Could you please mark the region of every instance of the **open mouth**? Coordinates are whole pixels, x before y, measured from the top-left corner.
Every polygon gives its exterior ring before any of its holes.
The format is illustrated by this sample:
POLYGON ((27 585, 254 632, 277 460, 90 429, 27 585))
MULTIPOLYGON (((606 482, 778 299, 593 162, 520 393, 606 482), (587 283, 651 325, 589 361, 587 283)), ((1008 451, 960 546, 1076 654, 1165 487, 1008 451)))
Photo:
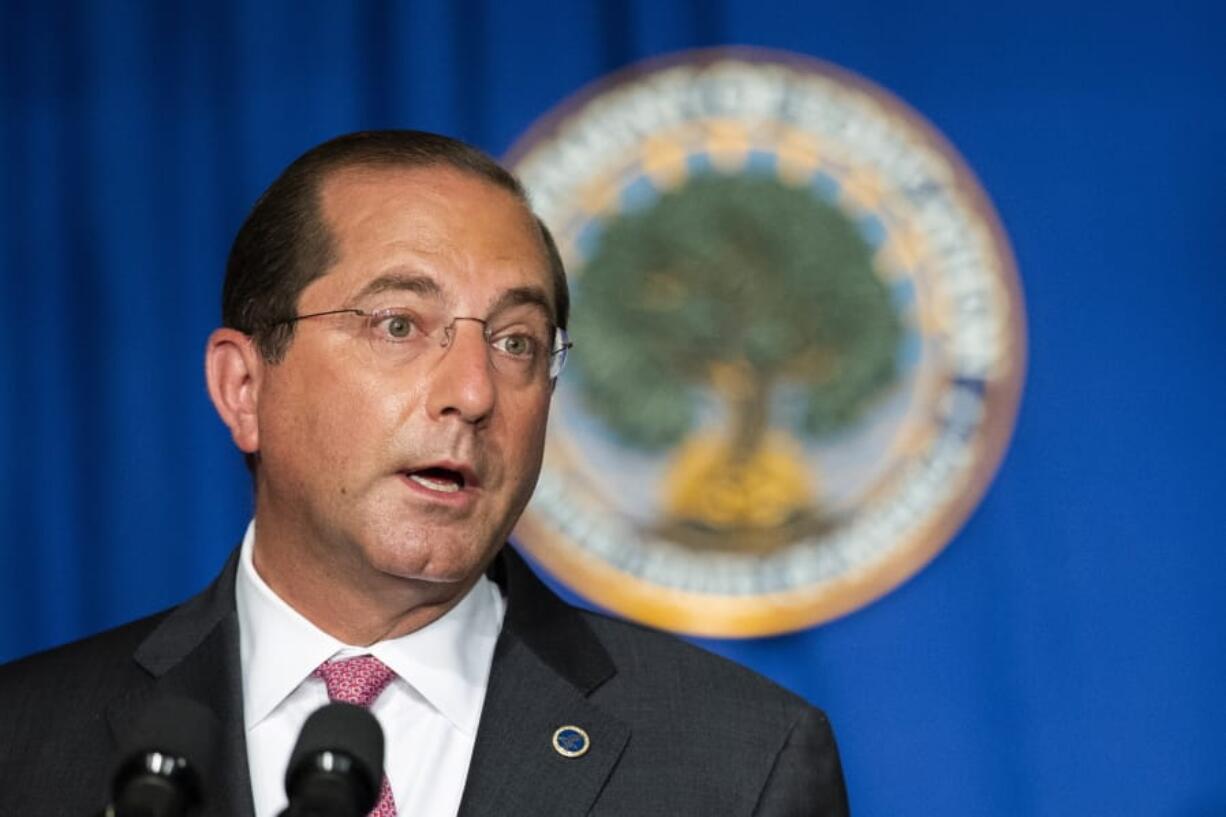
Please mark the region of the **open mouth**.
POLYGON ((407 473, 408 478, 427 489, 443 493, 455 493, 463 489, 466 483, 464 475, 458 471, 439 467, 431 467, 407 473))

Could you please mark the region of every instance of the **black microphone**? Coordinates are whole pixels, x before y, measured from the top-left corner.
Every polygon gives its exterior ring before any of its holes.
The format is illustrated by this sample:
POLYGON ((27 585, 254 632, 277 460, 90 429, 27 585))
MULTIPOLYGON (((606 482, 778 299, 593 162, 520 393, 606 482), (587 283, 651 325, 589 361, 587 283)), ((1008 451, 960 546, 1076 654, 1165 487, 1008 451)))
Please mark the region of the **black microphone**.
POLYGON ((186 817, 204 802, 206 781, 211 780, 211 770, 220 727, 214 713, 201 704, 185 698, 166 696, 155 699, 138 718, 120 756, 121 760, 112 779, 112 801, 105 813, 108 817, 186 817))
POLYGON ((333 702, 318 709, 307 718, 291 755, 285 782, 289 805, 281 817, 365 817, 376 803, 383 772, 384 738, 382 730, 374 716, 364 708, 347 703, 333 702))

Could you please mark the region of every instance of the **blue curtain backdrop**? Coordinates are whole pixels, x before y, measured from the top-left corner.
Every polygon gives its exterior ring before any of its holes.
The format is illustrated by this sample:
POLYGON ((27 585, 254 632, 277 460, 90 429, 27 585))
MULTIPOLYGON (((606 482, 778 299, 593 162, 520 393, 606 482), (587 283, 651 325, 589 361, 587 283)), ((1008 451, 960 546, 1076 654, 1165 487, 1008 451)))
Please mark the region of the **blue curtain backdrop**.
POLYGON ((311 144, 355 128, 408 126, 447 132, 500 154, 539 115, 589 81, 639 58, 681 48, 736 43, 791 49, 838 63, 883 84, 930 118, 964 154, 995 201, 1017 252, 1030 318, 1031 366, 1015 439, 998 479, 964 530, 926 571, 880 602, 812 631, 752 642, 707 643, 826 707, 838 728, 854 807, 859 815, 1226 815, 1226 544, 1223 540, 1226 258, 1226 17, 1220 4, 809 2, 492 2, 101 2, 6 4, 0 23, 0 516, 0 659, 14 658, 173 604, 205 584, 240 537, 251 506, 244 468, 205 397, 201 371, 203 341, 216 322, 224 254, 247 208, 283 165, 311 144))

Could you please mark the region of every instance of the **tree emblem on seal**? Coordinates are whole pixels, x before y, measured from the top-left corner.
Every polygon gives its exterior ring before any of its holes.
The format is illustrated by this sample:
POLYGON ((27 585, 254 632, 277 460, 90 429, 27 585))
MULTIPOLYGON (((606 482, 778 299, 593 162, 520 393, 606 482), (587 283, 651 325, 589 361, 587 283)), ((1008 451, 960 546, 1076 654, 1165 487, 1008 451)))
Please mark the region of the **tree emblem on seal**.
POLYGON ((577 284, 574 309, 575 371, 586 408, 625 444, 648 451, 676 448, 666 474, 662 535, 695 548, 763 552, 830 527, 835 521, 820 505, 814 471, 803 459, 803 445, 851 426, 896 380, 902 325, 887 288, 873 266, 873 248, 848 216, 808 188, 792 186, 766 175, 708 173, 694 176, 644 207, 610 216, 577 284))

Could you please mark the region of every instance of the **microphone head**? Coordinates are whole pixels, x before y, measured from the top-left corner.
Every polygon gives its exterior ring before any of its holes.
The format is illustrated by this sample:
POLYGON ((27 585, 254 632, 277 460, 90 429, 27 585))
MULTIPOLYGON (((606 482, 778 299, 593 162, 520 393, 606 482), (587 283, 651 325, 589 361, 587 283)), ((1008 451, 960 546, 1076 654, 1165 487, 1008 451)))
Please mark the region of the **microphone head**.
POLYGON ((332 702, 318 709, 307 718, 292 753, 286 776, 286 790, 289 797, 291 813, 365 815, 375 806, 383 774, 384 740, 382 729, 373 715, 365 708, 341 702, 332 702))
POLYGON ((213 712, 198 702, 175 696, 163 696, 153 700, 138 718, 123 745, 112 788, 115 813, 121 817, 178 817, 203 800, 205 782, 211 780, 220 726, 213 712))

